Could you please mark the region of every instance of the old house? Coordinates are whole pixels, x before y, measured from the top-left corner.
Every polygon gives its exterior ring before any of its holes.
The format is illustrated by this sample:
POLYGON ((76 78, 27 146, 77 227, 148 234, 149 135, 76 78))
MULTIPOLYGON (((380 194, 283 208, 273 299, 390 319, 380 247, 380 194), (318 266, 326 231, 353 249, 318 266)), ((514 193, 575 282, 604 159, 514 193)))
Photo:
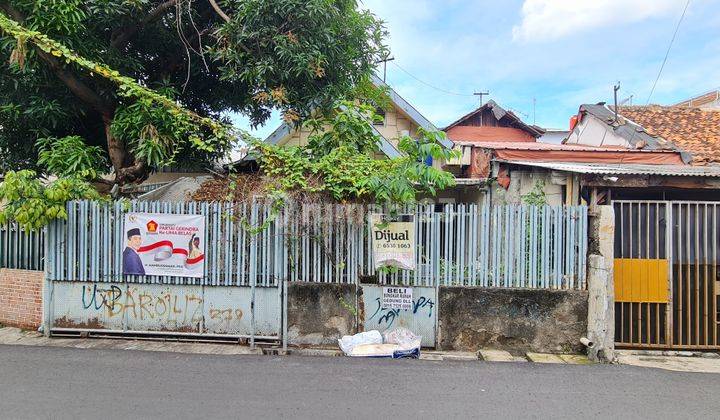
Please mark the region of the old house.
MULTIPOLYGON (((379 151, 375 157, 379 159, 400 157, 400 152, 397 147, 399 139, 405 136, 416 137, 419 127, 432 131, 439 130, 433 123, 393 89, 378 78, 373 76, 372 80, 376 87, 380 87, 385 90, 389 98, 390 106, 386 109, 377 110, 383 118, 381 122, 373 122, 372 127, 379 140, 379 151)), ((469 149, 466 155, 450 162, 431 162, 436 167, 451 171, 456 177, 456 186, 444 191, 439 191, 436 196, 420 198, 427 203, 481 203, 484 196, 484 180, 466 177, 461 168, 470 164, 469 149)), ((299 126, 283 123, 263 141, 280 146, 305 146, 311 133, 309 129, 299 126)), ((449 136, 442 145, 447 148, 457 147, 449 136)), ((247 156, 245 160, 251 160, 253 156, 247 156)), ((458 126, 463 125, 458 122, 458 126)))
POLYGON ((588 204, 590 217, 601 214, 599 204, 612 204, 614 217, 614 248, 608 251, 614 276, 614 334, 616 346, 630 348, 720 349, 720 265, 718 256, 720 232, 720 111, 689 106, 648 106, 612 107, 599 103, 580 105, 577 115, 571 118, 567 137, 559 144, 528 141, 520 136, 505 142, 458 142, 460 147, 471 148, 471 166, 463 169, 469 176, 488 180, 488 202, 516 204, 530 201, 558 205, 588 204))
POLYGON ((619 107, 617 115, 613 108, 602 104, 583 104, 570 122, 570 131, 560 144, 531 141, 516 132, 512 141, 464 141, 455 136, 454 140, 460 147, 471 148, 471 165, 463 169, 469 178, 491 179, 493 187, 488 188, 490 203, 520 203, 530 191, 539 190, 543 192, 549 205, 592 203, 592 196, 597 201, 627 198, 666 199, 703 197, 717 199, 720 179, 720 159, 716 158, 720 143, 720 113, 696 108, 664 107, 619 107))
MULTIPOLYGON (((398 140, 404 136, 416 137, 418 126, 430 131, 438 129, 415 108, 394 90, 374 75, 372 81, 375 86, 384 88, 390 100, 390 107, 386 109, 379 109, 378 113, 382 118, 382 122, 372 122, 373 130, 380 140, 380 151, 382 155, 392 158, 401 155, 397 148, 398 140)), ((263 141, 267 143, 282 146, 306 146, 311 131, 304 127, 283 123, 263 141)), ((449 148, 453 145, 449 141, 443 145, 449 148)))

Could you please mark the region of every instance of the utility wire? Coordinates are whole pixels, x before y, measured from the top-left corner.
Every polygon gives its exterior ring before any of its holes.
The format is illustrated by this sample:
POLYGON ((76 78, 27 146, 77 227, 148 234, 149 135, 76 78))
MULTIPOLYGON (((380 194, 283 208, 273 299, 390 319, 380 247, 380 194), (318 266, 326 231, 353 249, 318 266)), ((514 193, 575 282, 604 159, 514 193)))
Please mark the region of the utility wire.
POLYGON ((646 102, 646 105, 648 105, 663 71, 664 67, 666 63, 672 46, 676 38, 678 32, 687 10, 691 0, 687 0, 684 8, 680 18, 677 24, 671 40, 669 44, 664 58, 659 71, 646 102))
POLYGON ((472 97, 476 95, 470 94, 466 94, 449 91, 435 86, 424 81, 415 76, 411 73, 399 65, 394 61, 390 62, 392 64, 412 78, 426 86, 443 93, 450 95, 468 97, 472 97))

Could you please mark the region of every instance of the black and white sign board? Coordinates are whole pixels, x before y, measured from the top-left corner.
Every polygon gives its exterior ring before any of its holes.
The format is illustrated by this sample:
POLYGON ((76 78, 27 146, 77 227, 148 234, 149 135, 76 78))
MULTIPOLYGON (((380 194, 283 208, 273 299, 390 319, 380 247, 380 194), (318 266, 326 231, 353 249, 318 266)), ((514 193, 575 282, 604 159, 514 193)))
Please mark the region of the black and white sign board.
POLYGON ((382 308, 389 309, 412 310, 413 302, 413 292, 412 288, 406 287, 383 287, 382 302, 382 308))

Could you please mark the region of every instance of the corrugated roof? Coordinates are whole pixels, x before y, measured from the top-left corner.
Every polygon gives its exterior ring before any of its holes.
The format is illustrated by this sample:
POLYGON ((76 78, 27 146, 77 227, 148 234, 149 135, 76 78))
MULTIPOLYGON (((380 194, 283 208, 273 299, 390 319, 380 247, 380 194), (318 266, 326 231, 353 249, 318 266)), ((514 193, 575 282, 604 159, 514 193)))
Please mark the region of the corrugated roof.
POLYGON ((466 142, 458 140, 454 142, 459 145, 470 145, 481 148, 503 150, 521 150, 536 151, 534 150, 563 151, 606 152, 619 152, 636 153, 640 152, 647 153, 667 153, 673 151, 667 150, 630 149, 621 147, 599 147, 570 144, 560 144, 533 142, 466 142))
POLYGON ((192 194, 200 188, 204 182, 212 179, 212 176, 199 176, 195 177, 183 177, 171 182, 164 186, 150 192, 144 194, 138 197, 138 201, 153 201, 180 202, 191 201, 192 194))
POLYGON ((587 174, 630 175, 648 175, 681 176, 720 177, 720 165, 695 166, 689 165, 661 165, 639 164, 605 164, 570 162, 548 162, 526 161, 502 161, 511 164, 536 167, 569 172, 587 174))

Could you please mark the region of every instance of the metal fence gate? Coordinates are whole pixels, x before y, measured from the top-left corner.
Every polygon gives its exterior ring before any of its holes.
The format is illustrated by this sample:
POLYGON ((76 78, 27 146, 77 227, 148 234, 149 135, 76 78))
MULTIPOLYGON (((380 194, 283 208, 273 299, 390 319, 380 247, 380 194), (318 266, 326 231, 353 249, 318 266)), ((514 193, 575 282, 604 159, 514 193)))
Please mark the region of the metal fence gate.
POLYGON ((711 202, 629 201, 615 201, 615 332, 617 345, 625 347, 707 349, 720 349, 720 318, 718 311, 720 304, 720 283, 718 279, 718 262, 720 203, 711 202))
POLYGON ((249 339, 280 340, 282 332, 283 279, 287 277, 284 264, 278 263, 286 257, 282 247, 270 245, 279 243, 282 236, 282 225, 271 222, 270 207, 236 208, 220 203, 115 202, 111 203, 79 201, 67 203, 68 220, 57 220, 48 226, 46 232, 46 276, 48 283, 46 298, 46 323, 52 332, 99 331, 110 333, 139 333, 243 337, 249 339), (175 214, 195 214, 205 216, 206 262, 202 278, 192 278, 150 275, 146 276, 122 275, 122 253, 125 246, 124 231, 124 215, 127 211, 175 214), (241 223, 249 225, 248 229, 240 228, 241 223), (262 230, 253 227, 265 225, 262 230))
POLYGON ((437 319, 438 291, 439 286, 580 290, 586 289, 587 206, 447 205, 439 209, 432 205, 407 206, 399 211, 415 215, 416 270, 375 271, 370 230, 370 214, 384 210, 377 206, 286 203, 281 209, 269 203, 180 203, 133 201, 102 202, 76 201, 67 203, 67 220, 56 220, 34 236, 13 229, 0 231, 0 256, 12 254, 13 258, 0 258, 0 267, 42 260, 46 271, 45 324, 54 332, 102 331, 116 333, 191 334, 234 336, 272 340, 282 338, 287 319, 286 282, 343 283, 363 285, 369 291, 364 320, 368 328, 387 328, 405 323, 416 326, 431 346, 434 342, 437 319), (123 274, 124 216, 128 212, 205 215, 206 262, 202 279, 158 275, 139 276, 123 274), (413 308, 390 312, 378 305, 380 286, 407 286, 415 289, 413 308), (20 243, 18 237, 33 239, 20 243))

